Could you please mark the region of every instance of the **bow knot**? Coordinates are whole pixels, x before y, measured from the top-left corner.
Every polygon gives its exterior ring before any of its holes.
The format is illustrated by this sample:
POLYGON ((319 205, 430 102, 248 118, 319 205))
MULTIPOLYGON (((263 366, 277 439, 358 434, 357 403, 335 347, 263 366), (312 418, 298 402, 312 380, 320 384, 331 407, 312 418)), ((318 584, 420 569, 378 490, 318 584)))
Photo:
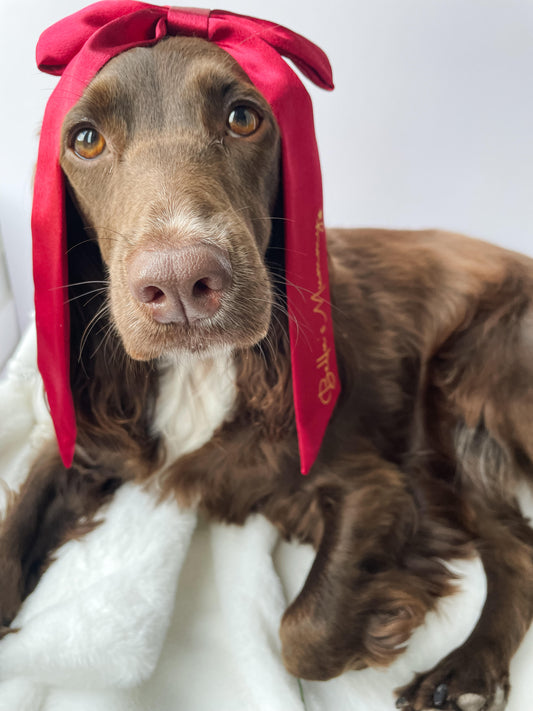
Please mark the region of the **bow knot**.
POLYGON ((208 32, 210 11, 206 9, 181 8, 169 7, 167 12, 166 21, 167 35, 181 35, 190 36, 208 39, 208 32))

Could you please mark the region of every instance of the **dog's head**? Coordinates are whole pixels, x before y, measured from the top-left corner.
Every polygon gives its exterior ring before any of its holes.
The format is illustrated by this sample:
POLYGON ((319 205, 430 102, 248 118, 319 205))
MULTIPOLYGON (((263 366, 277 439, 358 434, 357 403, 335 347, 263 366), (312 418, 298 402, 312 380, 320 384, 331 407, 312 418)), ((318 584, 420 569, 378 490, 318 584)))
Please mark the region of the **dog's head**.
POLYGON ((201 39, 173 37, 150 48, 134 48, 109 61, 97 75, 63 121, 61 162, 72 196, 91 235, 96 238, 109 276, 109 297, 113 322, 130 357, 145 360, 173 354, 213 352, 222 349, 254 345, 266 335, 271 317, 272 291, 264 260, 270 234, 271 217, 278 189, 279 131, 270 107, 236 62, 219 47, 201 39))
POLYGON ((99 315, 109 309, 122 343, 111 352, 126 352, 137 361, 150 361, 164 356, 209 354, 255 345, 266 336, 271 322, 273 281, 263 261, 272 230, 271 214, 278 190, 278 170, 281 147, 284 235, 276 244, 282 248, 290 340, 294 402, 303 471, 307 471, 314 460, 339 391, 328 290, 326 242, 322 210, 321 177, 310 96, 283 57, 289 58, 313 83, 332 89, 331 68, 324 52, 303 37, 277 24, 224 12, 183 9, 127 1, 102 0, 49 27, 40 38, 37 49, 39 68, 63 76, 47 104, 39 150, 32 217, 38 357, 64 462, 70 462, 75 438, 74 409, 69 384, 75 350, 83 350, 89 333, 99 332, 99 315), (92 314, 72 306, 70 322, 63 298, 65 283, 109 278, 109 304, 92 314), (87 275, 83 264, 94 256, 91 246, 97 241, 104 264, 97 275, 87 275), (65 201, 65 175, 70 199, 65 201))

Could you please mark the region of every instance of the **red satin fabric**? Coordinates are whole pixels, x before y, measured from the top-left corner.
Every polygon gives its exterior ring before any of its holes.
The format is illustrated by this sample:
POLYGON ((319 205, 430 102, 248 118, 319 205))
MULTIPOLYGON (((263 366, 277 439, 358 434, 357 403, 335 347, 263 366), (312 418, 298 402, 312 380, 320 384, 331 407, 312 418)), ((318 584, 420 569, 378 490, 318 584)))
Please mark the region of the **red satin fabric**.
POLYGON ((69 316, 66 289, 68 282, 66 251, 67 247, 63 177, 58 163, 62 120, 100 68, 113 57, 134 46, 150 46, 168 35, 198 36, 216 43, 234 57, 269 103, 281 129, 285 225, 286 271, 294 399, 302 473, 308 472, 316 458, 339 391, 330 307, 326 248, 322 209, 322 184, 310 97, 299 79, 282 57, 290 58, 304 74, 322 88, 333 89, 330 65, 325 54, 305 38, 270 22, 224 12, 161 7, 130 0, 102 0, 58 22, 43 33, 37 47, 37 60, 40 70, 62 76, 47 105, 43 122, 35 180, 32 220, 35 297, 39 366, 45 386, 62 458, 67 467, 72 463, 76 434, 75 416, 69 378, 69 316))

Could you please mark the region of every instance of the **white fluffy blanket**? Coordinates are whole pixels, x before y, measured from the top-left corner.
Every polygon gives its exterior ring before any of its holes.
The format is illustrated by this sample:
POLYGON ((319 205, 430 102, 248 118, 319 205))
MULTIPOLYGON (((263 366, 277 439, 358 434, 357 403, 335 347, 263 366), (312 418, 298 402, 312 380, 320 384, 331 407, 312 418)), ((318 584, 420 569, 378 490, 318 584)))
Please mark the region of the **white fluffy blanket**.
MULTIPOLYGON (((408 682, 413 673, 428 668, 467 636, 479 613, 485 595, 485 579, 478 561, 458 566, 463 575, 461 593, 442 601, 439 609, 413 637, 406 653, 389 669, 352 672, 326 683, 299 682, 286 673, 281 663, 278 627, 282 612, 301 586, 314 555, 308 547, 280 542, 274 528, 260 516, 251 518, 243 528, 200 522, 195 512, 179 510, 172 502, 157 506, 150 495, 132 486, 123 486, 105 512, 105 522, 82 540, 65 544, 31 596, 26 600, 14 624, 22 630, 0 641, 0 711, 387 711, 394 711, 393 688, 408 682)), ((52 431, 35 362, 35 338, 32 330, 24 338, 0 387, 0 474, 10 487, 18 487, 38 446, 52 431)), ((510 711, 524 711, 532 706, 528 686, 533 655, 533 635, 531 631, 513 661, 510 711)))

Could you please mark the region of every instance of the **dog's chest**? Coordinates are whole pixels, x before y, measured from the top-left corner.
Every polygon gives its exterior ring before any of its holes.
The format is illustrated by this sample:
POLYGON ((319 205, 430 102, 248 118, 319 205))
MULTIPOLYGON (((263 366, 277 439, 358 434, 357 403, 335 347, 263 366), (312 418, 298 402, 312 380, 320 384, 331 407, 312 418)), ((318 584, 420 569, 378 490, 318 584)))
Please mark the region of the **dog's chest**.
POLYGON ((236 373, 233 357, 229 355, 222 355, 212 359, 177 365, 164 366, 160 378, 160 392, 157 403, 154 425, 154 433, 162 436, 167 452, 167 464, 178 458, 200 447, 210 440, 215 431, 231 412, 234 405, 236 392, 236 373))

